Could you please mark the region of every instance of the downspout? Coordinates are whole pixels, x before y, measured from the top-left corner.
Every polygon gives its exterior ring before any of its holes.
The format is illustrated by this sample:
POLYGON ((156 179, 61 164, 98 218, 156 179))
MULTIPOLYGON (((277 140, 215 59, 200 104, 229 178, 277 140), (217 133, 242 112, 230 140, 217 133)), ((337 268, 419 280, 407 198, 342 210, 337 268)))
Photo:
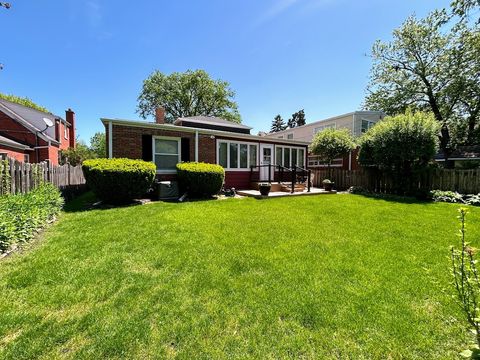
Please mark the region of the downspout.
POLYGON ((111 158, 113 157, 113 151, 112 147, 113 139, 113 135, 112 128, 113 130, 112 121, 110 121, 108 125, 109 142, 108 147, 108 157, 111 158))
POLYGON ((195 132, 195 162, 198 162, 198 150, 199 134, 197 129, 195 132))

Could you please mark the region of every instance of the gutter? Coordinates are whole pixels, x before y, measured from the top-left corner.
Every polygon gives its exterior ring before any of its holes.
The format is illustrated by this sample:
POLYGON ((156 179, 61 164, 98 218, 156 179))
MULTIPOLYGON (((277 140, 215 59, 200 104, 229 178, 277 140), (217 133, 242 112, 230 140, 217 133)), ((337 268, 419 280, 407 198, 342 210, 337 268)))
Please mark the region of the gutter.
POLYGON ((102 124, 109 124, 109 132, 110 134, 112 124, 120 126, 128 126, 144 128, 159 129, 174 131, 180 131, 190 133, 195 133, 218 136, 222 136, 232 138, 244 139, 262 142, 280 144, 287 144, 305 146, 307 146, 311 143, 307 142, 284 139, 262 137, 257 135, 245 134, 216 130, 180 126, 168 124, 161 124, 117 119, 101 118, 102 124))

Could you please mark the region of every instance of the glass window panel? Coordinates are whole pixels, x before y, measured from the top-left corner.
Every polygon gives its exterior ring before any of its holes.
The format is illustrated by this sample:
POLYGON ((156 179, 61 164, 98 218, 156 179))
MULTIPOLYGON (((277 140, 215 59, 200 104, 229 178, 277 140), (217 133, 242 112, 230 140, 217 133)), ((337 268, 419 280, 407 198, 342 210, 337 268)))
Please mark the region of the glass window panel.
POLYGON ((238 168, 238 144, 234 143, 230 143, 230 157, 229 162, 230 160, 229 166, 230 164, 229 168, 238 168))
POLYGON ((276 150, 276 165, 282 165, 282 147, 278 147, 277 145, 276 150))
POLYGON ((256 166, 257 164, 257 146, 255 145, 250 145, 250 154, 249 165, 252 166, 256 166))
POLYGON ((288 134, 287 137, 287 139, 293 139, 294 137, 294 135, 292 134, 288 134))
POLYGON ((219 143, 219 163, 222 167, 227 168, 228 164, 227 159, 227 143, 221 142, 223 143, 219 143))
POLYGON ((246 144, 240 144, 240 168, 247 168, 248 166, 248 145, 246 144))
POLYGON ((304 149, 299 149, 298 154, 299 159, 298 160, 299 166, 303 168, 305 167, 305 162, 304 149))
POLYGON ((292 165, 293 166, 299 165, 297 163, 297 149, 291 149, 292 165))
POLYGON ((284 157, 283 166, 286 167, 290 167, 290 148, 284 148, 284 157))
POLYGON ((178 162, 178 155, 155 155, 155 163, 158 171, 159 170, 174 170, 176 169, 176 165, 178 162))
POLYGON ((176 140, 156 139, 155 140, 155 153, 168 154, 174 154, 178 155, 178 141, 176 140))

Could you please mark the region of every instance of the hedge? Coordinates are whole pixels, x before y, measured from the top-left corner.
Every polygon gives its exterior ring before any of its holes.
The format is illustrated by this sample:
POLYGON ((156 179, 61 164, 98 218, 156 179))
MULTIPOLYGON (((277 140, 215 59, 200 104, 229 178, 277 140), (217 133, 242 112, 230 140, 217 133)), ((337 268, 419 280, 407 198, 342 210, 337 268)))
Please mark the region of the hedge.
POLYGON ((219 193, 224 183, 225 172, 222 166, 208 163, 187 162, 177 164, 177 173, 179 185, 181 191, 186 191, 190 197, 210 197, 219 193))
POLYGON ((64 202, 59 190, 53 185, 49 183, 45 183, 25 194, 9 195, 0 196, 0 252, 4 252, 14 245, 28 241, 41 229, 58 214, 62 207, 64 202))
POLYGON ((95 159, 85 160, 82 165, 82 169, 86 180, 87 185, 96 195, 100 199, 107 203, 115 204, 126 203, 145 194, 151 186, 154 180, 156 172, 156 167, 154 163, 141 160, 136 160, 121 158, 113 158, 111 159, 95 159))

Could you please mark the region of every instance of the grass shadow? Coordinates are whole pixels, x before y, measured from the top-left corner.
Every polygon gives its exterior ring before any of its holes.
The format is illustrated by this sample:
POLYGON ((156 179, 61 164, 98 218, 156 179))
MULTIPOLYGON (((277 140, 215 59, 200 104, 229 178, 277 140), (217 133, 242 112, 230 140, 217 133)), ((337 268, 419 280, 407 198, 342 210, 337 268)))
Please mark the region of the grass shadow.
POLYGON ((407 204, 412 204, 425 205, 430 203, 432 202, 426 199, 419 199, 414 197, 404 196, 389 194, 377 194, 374 193, 370 194, 350 194, 364 197, 375 200, 380 200, 390 202, 400 203, 407 204))
POLYGON ((141 201, 134 201, 130 203, 114 205, 101 203, 92 191, 89 191, 77 197, 66 203, 63 210, 66 212, 81 212, 93 210, 109 210, 111 209, 128 207, 141 205, 145 203, 141 201))

